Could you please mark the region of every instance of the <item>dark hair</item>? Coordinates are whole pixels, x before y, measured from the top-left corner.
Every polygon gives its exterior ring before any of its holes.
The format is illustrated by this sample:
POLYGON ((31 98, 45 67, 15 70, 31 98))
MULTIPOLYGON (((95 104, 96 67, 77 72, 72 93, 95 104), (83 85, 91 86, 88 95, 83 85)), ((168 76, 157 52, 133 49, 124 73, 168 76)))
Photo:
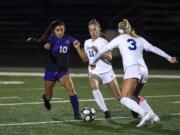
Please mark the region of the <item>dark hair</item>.
POLYGON ((65 23, 63 21, 59 20, 54 20, 56 21, 53 21, 42 35, 38 38, 34 38, 33 36, 30 42, 43 43, 46 41, 48 37, 52 34, 54 29, 56 28, 54 27, 61 25, 65 27, 65 23))

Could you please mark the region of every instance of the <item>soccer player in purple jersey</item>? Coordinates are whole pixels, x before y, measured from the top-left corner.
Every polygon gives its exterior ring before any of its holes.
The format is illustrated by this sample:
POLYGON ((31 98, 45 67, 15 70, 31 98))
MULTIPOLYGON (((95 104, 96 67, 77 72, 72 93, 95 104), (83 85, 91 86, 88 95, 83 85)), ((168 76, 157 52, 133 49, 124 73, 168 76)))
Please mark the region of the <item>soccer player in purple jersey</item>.
POLYGON ((65 88, 69 96, 72 106, 74 113, 74 118, 77 119, 81 119, 81 116, 79 110, 79 103, 72 80, 69 74, 68 68, 69 62, 70 48, 74 45, 80 44, 80 42, 71 36, 69 35, 65 35, 65 26, 64 22, 57 20, 52 22, 44 34, 38 39, 31 37, 27 38, 27 42, 34 42, 43 43, 43 47, 48 50, 48 56, 45 63, 44 82, 45 80, 45 93, 42 97, 44 102, 44 105, 47 110, 51 110, 51 106, 50 101, 53 95, 53 88, 57 80, 64 88, 65 88))

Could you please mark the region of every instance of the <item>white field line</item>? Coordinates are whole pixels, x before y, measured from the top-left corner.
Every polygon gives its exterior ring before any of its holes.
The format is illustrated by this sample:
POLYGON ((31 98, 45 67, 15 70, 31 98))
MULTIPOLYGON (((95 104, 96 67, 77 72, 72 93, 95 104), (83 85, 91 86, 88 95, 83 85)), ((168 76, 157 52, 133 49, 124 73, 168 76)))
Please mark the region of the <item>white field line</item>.
MULTIPOLYGON (((26 105, 32 105, 43 104, 43 102, 27 102, 23 103, 9 103, 5 104, 7 103, 3 104, 0 104, 0 106, 13 106, 26 105)), ((67 100, 62 100, 64 101, 51 101, 51 103, 68 103, 71 101, 67 100)), ((83 99, 79 100, 79 102, 91 102, 95 100, 93 99, 83 99)), ((113 98, 106 98, 103 100, 111 100, 115 98, 113 98)))
POLYGON ((15 96, 11 97, 0 97, 0 99, 16 99, 21 97, 15 96))
POLYGON ((169 115, 176 116, 180 115, 180 113, 174 113, 169 115))
MULTIPOLYGON (((61 121, 44 121, 34 122, 30 122, 16 123, 6 123, 0 124, 0 127, 4 127, 17 126, 22 126, 35 125, 50 124, 64 123, 75 122, 75 123, 78 122, 84 122, 80 120, 63 120, 61 121)), ((132 117, 112 117, 111 119, 113 120, 120 119, 129 119, 132 117)), ((107 119, 103 118, 96 118, 96 121, 104 121, 107 119)), ((169 115, 175 116, 180 115, 180 113, 173 113, 169 115)))
POLYGON ((0 81, 0 84, 8 85, 11 84, 24 84, 24 82, 22 81, 0 81))
POLYGON ((175 101, 177 102, 171 102, 175 104, 180 104, 180 101, 175 101))
MULTIPOLYGON (((14 106, 29 105, 34 105, 43 104, 43 102, 25 102, 23 103, 6 103, 0 104, 0 106, 14 106)), ((161 95, 159 96, 143 96, 146 98, 158 98, 173 97, 180 97, 180 95, 161 95)), ((96 100, 92 99, 80 99, 79 102, 93 102, 96 100)), ((71 101, 67 100, 64 100, 60 101, 51 101, 51 103, 68 103, 71 101)), ((104 98, 104 100, 107 100, 105 101, 110 100, 116 100, 113 98, 104 98)))
POLYGON ((159 98, 172 97, 180 97, 180 95, 155 95, 153 96, 143 96, 146 98, 159 98))
MULTIPOLYGON (((84 122, 81 120, 64 120, 60 121, 48 121, 34 122, 30 122, 18 123, 14 123, 0 124, 0 127, 11 126, 20 126, 33 125, 48 124, 64 123, 73 122, 84 122)), ((111 119, 113 120, 118 119, 127 119, 131 117, 112 117, 111 119)), ((104 121, 107 119, 103 118, 97 118, 96 121, 104 121)))
MULTIPOLYGON (((38 77, 42 77, 43 75, 43 73, 39 73, 31 72, 32 73, 28 72, 0 72, 0 76, 27 76, 38 77)), ((180 75, 173 75, 163 74, 165 75, 160 74, 156 74, 154 75, 149 75, 149 78, 158 78, 173 79, 180 79, 180 75)), ((73 77, 88 77, 88 74, 82 73, 77 74, 79 73, 71 73, 70 75, 73 77)), ((116 74, 117 77, 121 77, 122 79, 123 75, 124 74, 116 74)))

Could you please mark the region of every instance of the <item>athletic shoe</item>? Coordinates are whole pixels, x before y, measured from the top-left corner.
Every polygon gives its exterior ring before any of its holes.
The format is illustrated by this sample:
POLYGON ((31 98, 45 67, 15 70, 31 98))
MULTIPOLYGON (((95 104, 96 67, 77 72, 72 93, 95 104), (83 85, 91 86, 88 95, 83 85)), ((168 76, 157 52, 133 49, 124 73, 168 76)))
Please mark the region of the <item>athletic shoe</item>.
POLYGON ((104 111, 106 112, 103 112, 106 119, 112 118, 111 117, 111 115, 109 111, 104 111))
POLYGON ((151 124, 156 124, 160 123, 160 117, 159 119, 158 115, 154 115, 153 117, 152 115, 151 124))
POLYGON ((134 118, 138 118, 139 116, 139 114, 133 111, 131 111, 131 113, 133 117, 134 118))
POLYGON ((45 108, 48 110, 51 110, 51 105, 49 100, 47 99, 45 94, 44 93, 42 97, 43 99, 45 108))
POLYGON ((147 113, 143 116, 145 117, 142 117, 140 122, 139 123, 136 127, 138 127, 138 128, 143 126, 147 123, 146 122, 152 119, 152 116, 148 113, 147 113))
POLYGON ((82 118, 80 114, 76 115, 74 117, 75 120, 82 120, 82 118))

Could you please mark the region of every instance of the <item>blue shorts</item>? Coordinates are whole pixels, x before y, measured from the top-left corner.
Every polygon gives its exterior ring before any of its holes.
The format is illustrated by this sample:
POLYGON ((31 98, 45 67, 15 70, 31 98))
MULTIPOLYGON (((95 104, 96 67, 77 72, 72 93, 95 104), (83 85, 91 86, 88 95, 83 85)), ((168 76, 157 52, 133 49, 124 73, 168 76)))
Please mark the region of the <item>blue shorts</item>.
POLYGON ((45 69, 44 76, 44 80, 51 81, 57 81, 58 80, 65 75, 68 75, 69 74, 68 69, 64 69, 61 71, 54 71, 49 69, 45 69))

